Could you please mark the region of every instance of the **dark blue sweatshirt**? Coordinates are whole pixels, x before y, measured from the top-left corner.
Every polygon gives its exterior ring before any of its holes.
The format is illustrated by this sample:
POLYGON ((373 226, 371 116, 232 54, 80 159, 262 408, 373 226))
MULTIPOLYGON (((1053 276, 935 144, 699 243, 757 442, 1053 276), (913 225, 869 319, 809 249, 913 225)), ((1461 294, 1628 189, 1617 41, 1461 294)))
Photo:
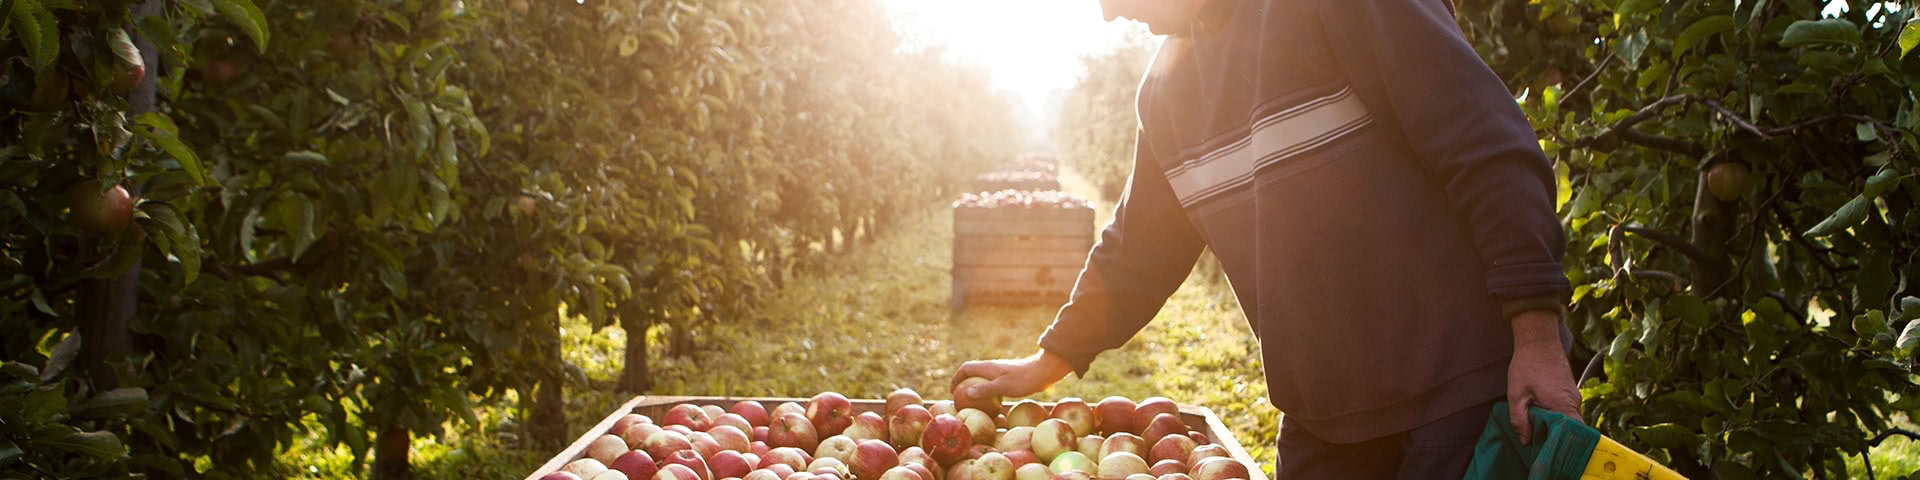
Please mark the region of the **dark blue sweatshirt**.
POLYGON ((1272 402, 1292 420, 1331 442, 1353 442, 1403 431, 1503 395, 1512 346, 1509 314, 1530 309, 1560 309, 1569 286, 1561 265, 1565 239, 1553 208, 1554 178, 1528 121, 1504 86, 1466 42, 1443 0, 1213 0, 1202 27, 1167 38, 1141 86, 1138 107, 1141 124, 1133 175, 1065 305, 1039 344, 1085 371, 1097 353, 1123 345, 1148 322, 1187 275, 1204 247, 1215 252, 1260 343, 1272 402))

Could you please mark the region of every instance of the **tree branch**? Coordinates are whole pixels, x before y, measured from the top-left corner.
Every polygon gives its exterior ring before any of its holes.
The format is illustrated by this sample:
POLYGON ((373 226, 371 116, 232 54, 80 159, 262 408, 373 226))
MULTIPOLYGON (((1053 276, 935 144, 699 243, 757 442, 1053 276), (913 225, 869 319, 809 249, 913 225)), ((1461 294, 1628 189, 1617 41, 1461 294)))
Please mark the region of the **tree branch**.
POLYGON ((1715 100, 1711 99, 1702 99, 1702 103, 1719 113, 1731 123, 1742 130, 1746 130, 1758 136, 1763 139, 1771 139, 1771 135, 1765 130, 1749 122, 1740 114, 1726 107, 1715 100))
POLYGON ((1676 235, 1637 225, 1626 225, 1621 228, 1626 232, 1632 233, 1677 250, 1695 262, 1704 263, 1713 262, 1718 260, 1704 250, 1685 239, 1676 235))

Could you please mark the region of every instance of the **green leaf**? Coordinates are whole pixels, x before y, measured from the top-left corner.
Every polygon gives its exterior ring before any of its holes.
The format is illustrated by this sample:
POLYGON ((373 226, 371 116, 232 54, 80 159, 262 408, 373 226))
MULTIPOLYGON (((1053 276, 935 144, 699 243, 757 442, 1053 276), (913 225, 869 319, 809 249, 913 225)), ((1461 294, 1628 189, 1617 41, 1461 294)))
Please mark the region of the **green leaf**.
POLYGON ((152 142, 181 164, 182 168, 201 186, 212 183, 208 177, 205 169, 195 153, 178 138, 178 128, 170 118, 155 112, 148 112, 136 118, 135 133, 152 142))
POLYGON ((1803 233, 1806 236, 1825 236, 1846 229, 1858 224, 1866 218, 1872 205, 1871 198, 1864 195, 1858 195, 1838 209, 1820 223, 1803 233))
POLYGON ((1616 43, 1616 53, 1620 55, 1627 65, 1635 65, 1649 43, 1648 36, 1643 28, 1620 38, 1616 43))
POLYGON ((1819 44, 1835 44, 1857 46, 1861 41, 1861 35, 1858 27, 1848 20, 1837 18, 1827 18, 1819 20, 1802 20, 1794 22, 1785 30, 1779 43, 1783 47, 1791 48, 1819 44))
POLYGON ((1855 129, 1856 137, 1859 141, 1866 142, 1877 141, 1879 137, 1875 128, 1871 122, 1862 122, 1857 124, 1855 129))
POLYGON ((63 451, 80 453, 100 459, 110 459, 121 456, 128 452, 118 437, 107 431, 93 431, 91 432, 73 432, 44 439, 36 438, 33 442, 37 448, 49 448, 63 451))
POLYGON ((1901 51, 1901 58, 1904 58, 1916 45, 1920 45, 1920 28, 1915 28, 1913 22, 1904 24, 1898 39, 1898 44, 1901 51))
POLYGON ((1862 194, 1868 197, 1877 197, 1898 185, 1902 177, 1898 175, 1896 171, 1891 169, 1883 169, 1867 179, 1864 193, 1862 194))
POLYGON ((1905 350, 1912 350, 1916 345, 1920 345, 1920 321, 1910 321, 1903 329, 1896 342, 1896 346, 1900 349, 1905 350))
POLYGON ((15 459, 23 455, 24 451, 20 446, 10 439, 0 438, 0 465, 6 465, 15 459))
POLYGON ((1886 320, 1884 313, 1879 310, 1872 310, 1865 314, 1857 315, 1852 319, 1852 326, 1856 334, 1866 338, 1871 338, 1878 335, 1891 333, 1891 329, 1886 320))
POLYGON ((1686 428, 1672 423, 1665 423, 1646 427, 1635 427, 1629 431, 1641 441, 1653 447, 1672 449, 1690 449, 1701 441, 1699 436, 1686 428))
POLYGON ((1712 36, 1732 29, 1734 21, 1730 15, 1716 15, 1703 18, 1696 21, 1685 29, 1675 40, 1673 50, 1676 56, 1687 52, 1712 36))
POLYGON ((31 65, 36 72, 44 71, 52 67, 60 52, 60 43, 58 26, 53 15, 36 0, 15 0, 10 13, 12 22, 26 52, 31 65))
POLYGON ((102 392, 89 399, 73 409, 73 413, 77 416, 93 418, 106 418, 130 416, 147 409, 149 399, 147 391, 140 387, 123 387, 102 392))
POLYGON ((237 26, 253 40, 261 53, 265 53, 269 38, 269 29, 263 13, 251 0, 213 0, 212 4, 219 14, 237 26))

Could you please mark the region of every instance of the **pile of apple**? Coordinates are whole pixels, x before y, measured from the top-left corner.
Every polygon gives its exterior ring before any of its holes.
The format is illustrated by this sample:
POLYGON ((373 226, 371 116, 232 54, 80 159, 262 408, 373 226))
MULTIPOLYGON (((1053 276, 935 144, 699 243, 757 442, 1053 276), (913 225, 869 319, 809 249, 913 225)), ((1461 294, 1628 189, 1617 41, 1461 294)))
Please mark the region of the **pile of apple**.
POLYGON ((1037 191, 1008 189, 999 191, 967 193, 953 203, 955 208, 998 208, 1011 207, 1034 208, 1091 208, 1091 204, 1086 200, 1073 195, 1057 191, 1037 191))
POLYGON ((1077 398, 1064 398, 1050 407, 1025 399, 1003 412, 999 398, 927 402, 910 389, 900 389, 887 396, 884 417, 871 411, 854 415, 852 403, 843 395, 829 391, 812 397, 804 406, 788 401, 769 410, 758 401, 740 401, 727 409, 689 404, 673 405, 658 424, 645 415, 627 414, 587 447, 585 455, 540 478, 544 480, 1212 480, 1249 479, 1248 468, 1180 420, 1174 402, 1158 396, 1136 403, 1124 397, 1109 397, 1092 406, 1077 398))

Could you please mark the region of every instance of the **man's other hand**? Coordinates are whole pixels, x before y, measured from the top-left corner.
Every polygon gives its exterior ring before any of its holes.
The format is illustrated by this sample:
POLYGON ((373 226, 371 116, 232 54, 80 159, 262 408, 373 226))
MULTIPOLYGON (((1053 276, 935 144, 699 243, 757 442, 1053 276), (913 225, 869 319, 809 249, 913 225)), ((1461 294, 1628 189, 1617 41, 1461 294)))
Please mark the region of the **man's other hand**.
POLYGON ((1071 364, 1063 358, 1042 350, 1023 358, 971 361, 962 364, 953 377, 949 387, 954 398, 1023 397, 1036 393, 1047 388, 1073 371, 1071 364), (967 392, 959 391, 960 382, 969 377, 981 377, 989 381, 971 387, 967 392))
POLYGON ((1510 421, 1523 443, 1532 443, 1528 406, 1536 406, 1563 414, 1576 421, 1584 422, 1579 412, 1581 397, 1559 337, 1559 315, 1555 312, 1539 310, 1518 313, 1512 318, 1514 349, 1510 364, 1507 393, 1510 421))

